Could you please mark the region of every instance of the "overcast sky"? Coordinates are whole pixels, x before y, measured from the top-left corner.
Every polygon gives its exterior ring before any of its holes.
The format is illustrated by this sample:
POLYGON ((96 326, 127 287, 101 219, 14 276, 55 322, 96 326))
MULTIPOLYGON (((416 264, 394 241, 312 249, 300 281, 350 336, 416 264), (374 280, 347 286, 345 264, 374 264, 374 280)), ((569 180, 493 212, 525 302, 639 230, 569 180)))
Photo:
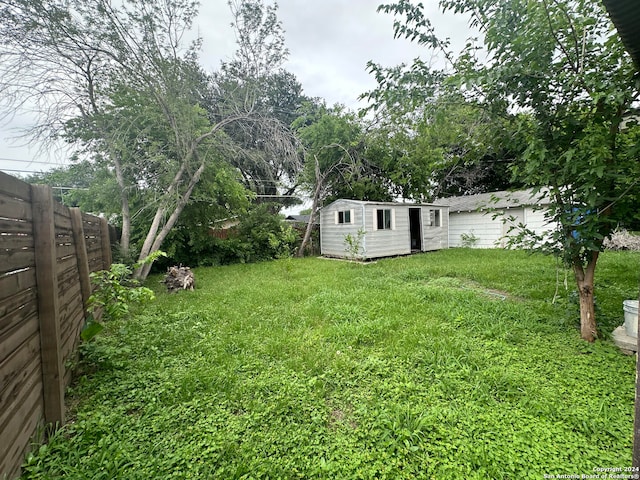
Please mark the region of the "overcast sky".
MULTIPOLYGON (((381 0, 279 0, 278 16, 285 31, 286 45, 290 52, 289 58, 284 68, 296 75, 306 95, 324 98, 329 105, 340 103, 354 109, 363 106, 356 98, 361 94, 376 87, 374 79, 366 70, 366 63, 371 60, 384 66, 393 66, 427 54, 424 49, 407 41, 393 38, 393 19, 390 15, 375 12, 381 0)), ((194 30, 203 38, 202 65, 209 71, 218 69, 221 61, 230 59, 235 49, 235 37, 231 28, 232 17, 226 0, 204 0, 194 30)), ((0 169, 31 170, 46 170, 48 166, 39 162, 50 162, 55 165, 64 162, 66 155, 60 152, 49 156, 37 155, 37 148, 13 145, 9 138, 16 134, 7 128, 0 128, 0 169), (9 162, 11 158, 22 162, 9 162), (36 161, 30 164, 24 161, 36 161)), ((435 2, 424 2, 434 10, 429 14, 439 34, 452 38, 460 48, 468 35, 467 22, 462 17, 442 16, 435 11, 435 2)), ((27 117, 16 119, 16 126, 29 121, 27 117)))

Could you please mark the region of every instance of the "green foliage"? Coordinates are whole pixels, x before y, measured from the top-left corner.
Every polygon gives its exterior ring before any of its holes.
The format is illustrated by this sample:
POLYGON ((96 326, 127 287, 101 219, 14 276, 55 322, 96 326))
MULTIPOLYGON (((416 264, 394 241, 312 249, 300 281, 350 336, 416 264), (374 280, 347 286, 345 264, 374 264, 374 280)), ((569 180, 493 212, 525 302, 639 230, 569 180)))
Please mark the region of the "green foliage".
POLYGON ((472 248, 476 246, 479 240, 479 238, 472 232, 467 233, 465 232, 460 235, 462 247, 468 248, 472 248))
POLYGON ((112 264, 109 270, 101 270, 90 274, 91 281, 95 287, 87 303, 87 308, 90 312, 87 323, 81 334, 82 340, 89 341, 103 330, 104 326, 96 317, 99 311, 103 321, 114 321, 126 318, 130 315, 131 307, 148 303, 155 299, 154 291, 142 286, 132 277, 134 270, 143 265, 152 263, 161 256, 167 256, 163 251, 157 251, 132 266, 116 263, 112 264))
POLYGON ((300 111, 300 116, 291 124, 305 149, 305 162, 302 178, 305 188, 310 192, 318 191, 320 204, 339 198, 386 201, 391 199, 386 179, 375 159, 368 151, 368 137, 364 131, 364 126, 355 114, 338 105, 330 108, 325 105, 318 105, 307 103, 300 111))
POLYGON ((213 237, 209 230, 209 225, 197 224, 177 229, 172 236, 170 244, 173 248, 169 252, 172 264, 178 263, 193 266, 225 265, 235 263, 248 263, 289 257, 292 253, 296 244, 299 240, 296 232, 290 225, 286 223, 281 215, 274 213, 278 206, 271 204, 259 204, 237 215, 239 225, 229 228, 228 238, 222 239, 213 237))
POLYGON ((350 233, 346 235, 344 241, 345 245, 345 250, 347 253, 349 258, 353 261, 357 260, 361 256, 363 247, 363 243, 366 232, 363 228, 360 228, 355 235, 350 234, 350 233))
MULTIPOLYGON (((132 321, 116 320, 93 344, 97 371, 80 379, 70 389, 73 420, 41 447, 29 453, 23 468, 23 479, 273 478, 514 479, 588 473, 598 466, 631 464, 635 362, 607 340, 585 345, 575 328, 575 310, 568 310, 568 291, 554 304, 556 262, 551 258, 518 251, 455 249, 380 261, 357 270, 344 263, 312 258, 198 269, 199 289, 180 296, 161 295, 132 321)), ((637 291, 637 253, 603 252, 599 304, 605 313, 622 321, 621 301, 637 291)))
POLYGON ((282 216, 273 213, 273 207, 268 204, 260 204, 251 210, 242 218, 238 227, 238 237, 244 244, 244 251, 241 261, 246 262, 253 262, 288 257, 292 255, 294 246, 297 239, 294 231, 290 225, 286 224, 282 216))
MULTIPOLYGON (((394 24, 395 34, 418 42, 445 55, 452 68, 451 75, 443 76, 436 72, 429 76, 428 87, 448 91, 451 86, 464 92, 465 98, 482 106, 487 111, 512 119, 525 148, 508 162, 514 178, 548 200, 548 220, 559 227, 550 235, 539 237, 525 229, 520 237, 532 248, 556 255, 574 269, 576 281, 581 285, 582 335, 585 340, 593 341, 597 334, 592 298, 593 280, 599 252, 603 250, 603 242, 618 226, 637 222, 638 214, 636 206, 640 195, 640 165, 637 161, 637 141, 640 131, 636 121, 625 122, 626 118, 635 117, 635 104, 639 94, 636 69, 623 47, 602 3, 570 0, 545 1, 439 0, 442 11, 472 16, 471 25, 482 32, 484 62, 480 61, 474 42, 470 41, 458 56, 451 52, 447 43, 436 38, 434 28, 422 3, 400 0, 392 4, 380 5, 379 9, 400 17, 394 24)), ((477 141, 482 142, 487 135, 481 131, 477 141)), ((425 63, 417 61, 418 67, 423 68, 425 63)))
POLYGON ((84 212, 98 212, 112 217, 120 211, 117 199, 119 195, 117 185, 111 173, 107 171, 104 165, 84 160, 62 167, 55 168, 43 173, 33 174, 25 179, 28 183, 52 185, 54 194, 60 202, 68 206, 80 207, 84 212))
POLYGON ((189 203, 185 208, 176 227, 168 236, 163 245, 163 249, 167 254, 168 261, 158 263, 162 267, 178 264, 193 266, 221 264, 212 260, 219 244, 211 235, 211 229, 219 220, 233 218, 246 212, 250 205, 250 194, 239 182, 237 173, 227 166, 217 163, 208 167, 204 172, 201 180, 195 189, 189 203))
POLYGON ((374 103, 371 108, 379 110, 381 124, 372 133, 368 153, 383 172, 394 195, 418 200, 496 191, 519 187, 523 184, 512 176, 508 164, 525 149, 523 135, 518 134, 516 118, 504 112, 498 114, 460 93, 457 85, 452 85, 449 77, 423 69, 416 69, 414 64, 406 74, 411 77, 411 85, 390 81, 389 77, 397 74, 396 69, 383 69, 375 72, 379 84, 376 90, 367 94, 365 98, 374 103), (412 89, 420 92, 417 96, 423 103, 418 106, 412 100, 412 89), (431 92, 434 81, 443 82, 437 92, 431 92))

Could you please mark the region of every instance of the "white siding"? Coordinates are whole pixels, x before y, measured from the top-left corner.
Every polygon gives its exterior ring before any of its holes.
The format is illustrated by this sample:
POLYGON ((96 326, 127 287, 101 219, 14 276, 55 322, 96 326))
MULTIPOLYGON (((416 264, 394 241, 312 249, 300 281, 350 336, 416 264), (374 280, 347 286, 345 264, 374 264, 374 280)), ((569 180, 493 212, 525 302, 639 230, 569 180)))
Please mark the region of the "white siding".
MULTIPOLYGON (((473 234, 478 239, 475 248, 491 248, 502 247, 506 245, 505 237, 509 232, 509 228, 513 225, 524 224, 529 229, 539 234, 552 230, 554 226, 545 220, 545 210, 537 210, 530 207, 507 209, 503 214, 493 219, 497 212, 450 212, 449 219, 449 247, 462 247, 461 234, 473 234)), ((514 229, 509 235, 518 235, 518 229, 514 229)))
POLYGON ((373 258, 407 254, 411 253, 410 244, 409 221, 409 213, 408 206, 400 204, 393 206, 386 204, 377 205, 375 204, 366 204, 365 226, 366 234, 366 258, 373 258), (376 209, 391 209, 392 221, 391 219, 392 229, 376 230, 376 209))
POLYGON ((355 237, 358 231, 363 225, 362 206, 345 200, 339 200, 322 209, 320 216, 321 240, 321 253, 328 256, 345 257, 347 256, 345 237, 350 234, 355 237), (345 223, 341 224, 337 223, 338 211, 345 211, 349 210, 351 214, 351 223, 345 223))
POLYGON ((524 208, 515 208, 513 209, 509 209, 504 212, 502 216, 495 218, 502 222, 502 235, 497 246, 504 247, 508 245, 508 237, 517 235, 520 231, 519 226, 525 223, 525 213, 524 208))
POLYGON ((493 219, 494 212, 476 212, 449 212, 449 247, 458 247, 462 246, 461 234, 473 234, 478 240, 475 246, 477 248, 494 248, 499 245, 502 234, 502 222, 500 218, 493 219))
POLYGON ((525 214, 526 224, 528 228, 541 235, 549 231, 555 230, 555 224, 548 221, 545 217, 546 210, 539 210, 531 208, 525 208, 525 214))
POLYGON ((422 251, 430 251, 442 249, 449 247, 449 240, 448 236, 449 226, 449 215, 447 207, 433 206, 423 206, 421 214, 423 243, 422 241, 422 251), (440 226, 431 225, 431 210, 440 210, 440 226))

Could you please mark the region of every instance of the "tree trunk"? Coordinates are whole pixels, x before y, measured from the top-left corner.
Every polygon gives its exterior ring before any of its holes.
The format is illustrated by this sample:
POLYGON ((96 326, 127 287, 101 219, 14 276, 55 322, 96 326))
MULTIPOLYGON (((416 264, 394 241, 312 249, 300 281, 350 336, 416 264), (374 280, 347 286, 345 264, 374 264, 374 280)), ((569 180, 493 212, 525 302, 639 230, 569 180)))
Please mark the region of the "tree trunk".
MULTIPOLYGON (((153 252, 159 250, 163 242, 179 218, 202 174, 206 166, 203 161, 192 177, 185 193, 179 199, 176 206, 165 224, 160 229, 160 221, 166 212, 163 208, 159 208, 145 240, 143 247, 140 253, 140 261, 153 252)), ((152 263, 144 264, 134 272, 134 277, 140 281, 144 281, 148 275, 152 267, 152 263)))
POLYGON ((114 156, 114 162, 116 178, 119 187, 120 187, 122 222, 122 228, 120 242, 120 248, 121 252, 125 257, 128 256, 130 250, 131 218, 128 197, 124 176, 119 160, 114 156))
POLYGON ((319 172, 319 165, 316 158, 316 188, 315 186, 312 202, 311 212, 308 224, 307 225, 303 239, 296 256, 299 257, 303 257, 305 248, 310 239, 317 210, 319 201, 320 193, 322 189, 323 179, 319 172))
POLYGON ((310 239, 316 214, 317 203, 314 199, 309 220, 305 230, 305 233, 301 244, 296 255, 296 256, 300 258, 304 256, 304 251, 310 239))
POLYGON ((597 337, 597 327, 595 315, 594 296, 594 279, 595 269, 599 253, 598 251, 591 251, 586 267, 583 267, 581 259, 574 259, 574 263, 573 267, 579 295, 580 313, 580 324, 581 336, 585 341, 593 342, 597 337))

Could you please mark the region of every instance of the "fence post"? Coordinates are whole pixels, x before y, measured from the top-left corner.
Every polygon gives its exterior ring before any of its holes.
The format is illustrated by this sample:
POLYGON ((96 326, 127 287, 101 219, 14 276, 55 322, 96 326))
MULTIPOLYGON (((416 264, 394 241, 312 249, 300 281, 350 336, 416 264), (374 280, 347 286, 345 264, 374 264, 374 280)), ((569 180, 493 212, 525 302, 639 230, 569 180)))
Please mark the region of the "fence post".
POLYGON ((70 214, 78 267, 81 291, 86 320, 86 313, 87 303, 91 293, 90 273, 88 259, 84 230, 82 220, 82 214, 79 208, 75 207, 69 208, 70 214))
POLYGON ((106 218, 100 217, 101 235, 101 245, 102 249, 103 269, 108 270, 112 263, 111 242, 110 240, 109 225, 106 218))
POLYGON ((35 254, 36 276, 38 291, 38 313, 40 329, 41 360, 42 364, 44 411, 45 422, 51 425, 62 425, 64 421, 64 373, 60 340, 60 328, 56 250, 56 239, 53 200, 51 187, 44 185, 32 185, 33 230, 35 245, 35 254))

